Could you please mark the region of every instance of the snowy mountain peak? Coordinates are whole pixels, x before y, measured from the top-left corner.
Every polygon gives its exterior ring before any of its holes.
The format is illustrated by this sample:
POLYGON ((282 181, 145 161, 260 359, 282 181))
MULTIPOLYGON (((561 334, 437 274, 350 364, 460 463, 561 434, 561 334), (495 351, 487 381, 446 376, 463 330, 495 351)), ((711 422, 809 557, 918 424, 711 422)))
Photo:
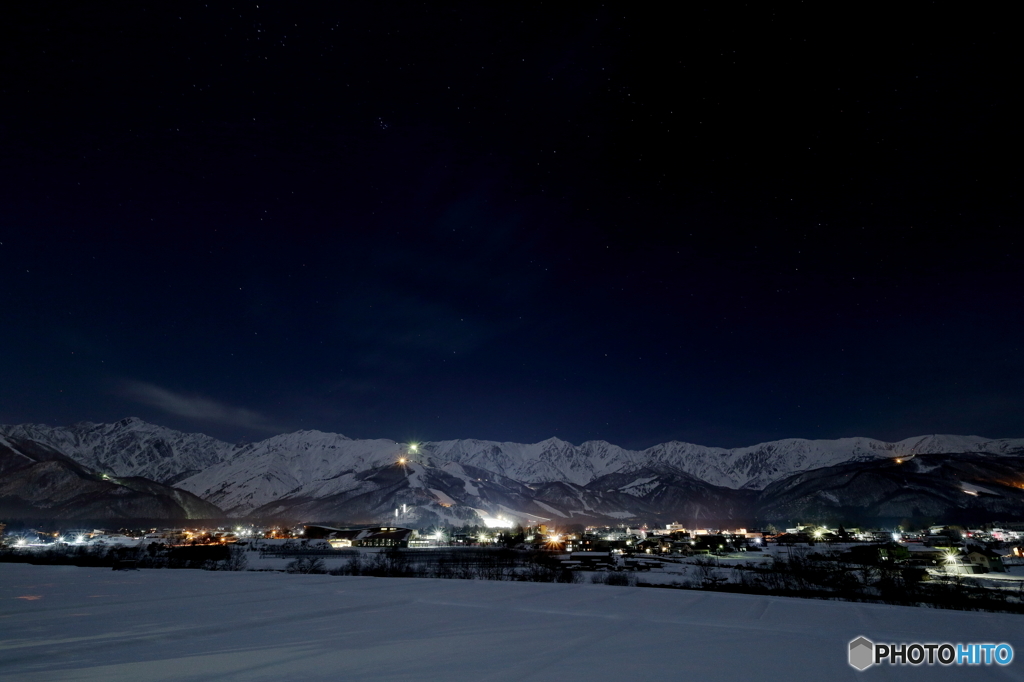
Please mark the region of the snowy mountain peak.
MULTIPOLYGON (((452 477, 449 483, 471 495, 490 478, 530 489, 557 484, 571 491, 613 474, 630 477, 615 487, 641 486, 630 482, 651 476, 650 472, 727 488, 757 490, 794 474, 838 464, 929 453, 982 453, 996 455, 1024 454, 1024 439, 989 439, 977 436, 929 435, 891 443, 860 437, 831 440, 786 439, 726 450, 672 440, 643 450, 628 450, 604 441, 587 441, 577 446, 556 437, 531 444, 464 439, 421 443, 406 472, 418 482, 427 474, 452 477)), ((94 469, 119 476, 141 476, 184 488, 234 514, 243 514, 286 496, 302 495, 314 499, 360 489, 360 475, 394 466, 401 457, 410 457, 407 446, 389 439, 353 439, 340 434, 311 430, 277 435, 258 442, 235 446, 200 434, 182 433, 132 417, 110 424, 79 423, 65 428, 34 425, 0 426, 0 435, 31 439, 55 448, 94 469)))
POLYGON ((551 448, 573 447, 572 444, 557 437, 549 437, 549 438, 535 444, 546 449, 551 448))
POLYGON ((14 437, 36 441, 53 447, 91 468, 119 476, 142 476, 166 484, 172 484, 184 477, 222 461, 230 455, 231 445, 199 433, 184 433, 131 417, 109 424, 80 422, 67 427, 53 427, 35 424, 0 426, 0 432, 14 437))

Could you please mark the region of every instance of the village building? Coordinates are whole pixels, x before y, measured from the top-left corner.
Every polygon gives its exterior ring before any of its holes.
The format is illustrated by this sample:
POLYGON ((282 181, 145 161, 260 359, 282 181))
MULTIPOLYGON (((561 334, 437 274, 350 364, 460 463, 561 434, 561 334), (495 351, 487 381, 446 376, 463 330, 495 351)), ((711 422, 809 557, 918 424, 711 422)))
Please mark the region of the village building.
POLYGON ((965 556, 971 563, 983 567, 986 572, 1006 572, 1000 554, 989 549, 977 547, 971 547, 965 556))
POLYGON ((326 539, 335 549, 349 547, 407 547, 415 531, 413 529, 391 526, 379 526, 360 528, 336 528, 319 525, 305 525, 305 536, 310 539, 326 539))

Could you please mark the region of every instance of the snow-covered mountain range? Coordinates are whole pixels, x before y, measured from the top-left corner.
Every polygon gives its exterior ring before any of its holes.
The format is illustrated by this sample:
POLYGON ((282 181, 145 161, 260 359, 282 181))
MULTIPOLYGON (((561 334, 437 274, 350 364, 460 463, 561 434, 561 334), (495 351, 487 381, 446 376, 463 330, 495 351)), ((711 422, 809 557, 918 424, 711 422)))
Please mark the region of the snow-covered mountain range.
POLYGON ((0 518, 101 519, 115 518, 158 519, 213 518, 222 516, 223 512, 215 506, 186 491, 137 476, 118 477, 93 470, 55 448, 31 439, 0 435, 0 518))
POLYGON ((111 424, 78 423, 65 427, 25 424, 13 426, 0 426, 0 434, 43 443, 57 449, 81 463, 95 470, 118 476, 141 476, 170 485, 197 472, 230 458, 235 446, 198 433, 184 433, 133 418, 127 418, 111 424))
POLYGON ((532 444, 461 439, 412 445, 385 439, 352 439, 339 434, 307 431, 278 435, 256 443, 232 445, 201 434, 183 433, 129 417, 114 424, 81 423, 66 427, 34 425, 0 426, 0 435, 42 443, 95 470, 115 476, 140 476, 193 493, 233 516, 293 513, 322 518, 381 517, 403 504, 427 516, 452 520, 488 514, 531 518, 586 517, 623 519, 676 510, 697 516, 732 515, 770 485, 808 471, 857 462, 883 462, 934 454, 978 453, 999 458, 1024 454, 1024 439, 993 440, 975 436, 924 436, 891 443, 862 437, 833 440, 787 439, 734 449, 708 447, 674 441, 639 450, 628 450, 600 440, 575 445, 555 438, 532 444))

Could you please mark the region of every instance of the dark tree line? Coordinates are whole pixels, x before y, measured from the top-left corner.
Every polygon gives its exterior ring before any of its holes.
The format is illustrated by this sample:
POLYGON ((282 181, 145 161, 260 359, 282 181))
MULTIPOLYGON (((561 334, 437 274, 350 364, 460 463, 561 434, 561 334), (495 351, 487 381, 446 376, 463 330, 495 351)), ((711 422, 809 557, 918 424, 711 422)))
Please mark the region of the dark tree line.
POLYGON ((695 567, 695 579, 685 584, 675 584, 671 587, 808 598, 832 599, 963 610, 973 610, 1024 613, 1024 581, 1015 590, 989 589, 979 586, 967 576, 955 574, 932 580, 924 569, 892 562, 857 562, 842 556, 829 556, 811 552, 792 552, 783 557, 777 556, 754 565, 734 566, 726 570, 732 572, 731 579, 722 576, 723 570, 713 558, 698 558, 691 562, 695 567))
POLYGON ((184 568, 214 570, 246 570, 248 562, 243 547, 232 545, 216 545, 188 547, 170 547, 156 542, 143 547, 134 547, 94 545, 57 545, 40 550, 26 552, 13 549, 0 549, 0 561, 38 565, 70 565, 82 567, 138 568, 184 568))

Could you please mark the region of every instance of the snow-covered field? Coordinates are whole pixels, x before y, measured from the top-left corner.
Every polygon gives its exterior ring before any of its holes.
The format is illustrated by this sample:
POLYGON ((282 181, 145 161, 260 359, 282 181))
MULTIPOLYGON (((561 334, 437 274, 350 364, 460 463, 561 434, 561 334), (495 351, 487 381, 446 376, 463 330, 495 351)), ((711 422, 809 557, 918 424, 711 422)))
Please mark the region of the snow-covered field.
POLYGON ((677 680, 1003 679, 1024 681, 1024 618, 1018 616, 672 590, 591 585, 293 575, 279 573, 160 570, 125 572, 98 569, 0 564, 0 680, 25 682, 63 680, 275 680, 562 680, 677 680), (1020 658, 1008 666, 874 667, 860 674, 846 663, 848 642, 861 634, 877 642, 1008 642, 1020 658))

